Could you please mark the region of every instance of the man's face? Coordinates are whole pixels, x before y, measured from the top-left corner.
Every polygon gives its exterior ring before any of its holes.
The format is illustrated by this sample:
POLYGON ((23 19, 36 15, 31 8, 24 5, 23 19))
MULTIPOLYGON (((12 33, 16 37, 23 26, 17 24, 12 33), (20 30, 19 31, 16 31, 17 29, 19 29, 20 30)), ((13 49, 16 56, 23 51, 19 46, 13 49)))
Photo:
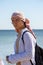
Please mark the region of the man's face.
POLYGON ((19 18, 12 18, 12 23, 16 30, 18 30, 22 27, 23 23, 21 19, 19 18))

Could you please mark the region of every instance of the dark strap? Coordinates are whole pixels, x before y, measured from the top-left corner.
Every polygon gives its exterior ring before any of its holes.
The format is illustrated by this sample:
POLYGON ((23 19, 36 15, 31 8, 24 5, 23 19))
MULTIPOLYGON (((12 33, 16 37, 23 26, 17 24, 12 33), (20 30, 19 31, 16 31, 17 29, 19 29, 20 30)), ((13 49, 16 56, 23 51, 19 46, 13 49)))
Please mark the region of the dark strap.
MULTIPOLYGON (((23 45, 24 43, 24 39, 23 38, 25 33, 30 31, 27 30, 23 32, 22 37, 23 45)), ((33 65, 32 60, 30 60, 31 64, 32 65, 33 65)))
POLYGON ((23 38, 25 33, 30 31, 27 30, 23 32, 22 37, 23 45, 24 43, 24 39, 23 38))
POLYGON ((31 64, 31 65, 35 65, 32 63, 32 60, 30 60, 31 64))

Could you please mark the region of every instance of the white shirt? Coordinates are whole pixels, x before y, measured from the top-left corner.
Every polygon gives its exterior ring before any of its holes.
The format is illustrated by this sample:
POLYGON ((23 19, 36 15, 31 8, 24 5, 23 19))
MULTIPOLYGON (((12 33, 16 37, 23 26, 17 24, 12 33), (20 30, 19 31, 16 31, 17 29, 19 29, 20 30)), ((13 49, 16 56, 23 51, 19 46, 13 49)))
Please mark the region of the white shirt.
POLYGON ((29 30, 26 28, 21 31, 21 36, 19 42, 19 53, 17 54, 11 54, 9 57, 9 61, 12 63, 16 63, 20 61, 21 63, 21 65, 31 65, 30 60, 31 59, 33 63, 34 64, 35 64, 35 60, 34 62, 35 58, 35 46, 36 40, 30 32, 26 32, 24 35, 23 39, 24 39, 25 46, 24 46, 23 42, 21 38, 22 38, 22 35, 24 31, 29 30), (24 47, 25 47, 25 51, 24 52, 24 47))

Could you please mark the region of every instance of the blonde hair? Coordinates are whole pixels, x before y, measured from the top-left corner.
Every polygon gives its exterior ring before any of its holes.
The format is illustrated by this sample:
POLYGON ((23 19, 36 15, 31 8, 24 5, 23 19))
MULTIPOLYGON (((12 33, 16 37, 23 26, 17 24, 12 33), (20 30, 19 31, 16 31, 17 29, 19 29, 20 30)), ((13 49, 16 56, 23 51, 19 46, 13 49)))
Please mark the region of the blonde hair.
POLYGON ((25 18, 23 12, 22 12, 16 11, 18 12, 14 12, 11 17, 12 20, 13 17, 16 18, 18 17, 25 21, 25 18))

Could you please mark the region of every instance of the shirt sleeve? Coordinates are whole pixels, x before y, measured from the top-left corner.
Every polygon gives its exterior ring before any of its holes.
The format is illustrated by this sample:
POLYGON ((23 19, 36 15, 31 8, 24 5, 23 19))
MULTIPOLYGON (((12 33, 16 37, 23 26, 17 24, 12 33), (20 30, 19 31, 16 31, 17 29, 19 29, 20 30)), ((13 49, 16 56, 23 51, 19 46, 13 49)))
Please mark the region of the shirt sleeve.
POLYGON ((30 60, 32 57, 32 48, 31 37, 30 39, 29 34, 25 33, 24 36, 24 46, 25 44, 24 48, 25 46, 25 51, 21 53, 17 54, 11 54, 9 57, 9 61, 12 63, 16 63, 20 61, 21 62, 25 60, 30 60))

